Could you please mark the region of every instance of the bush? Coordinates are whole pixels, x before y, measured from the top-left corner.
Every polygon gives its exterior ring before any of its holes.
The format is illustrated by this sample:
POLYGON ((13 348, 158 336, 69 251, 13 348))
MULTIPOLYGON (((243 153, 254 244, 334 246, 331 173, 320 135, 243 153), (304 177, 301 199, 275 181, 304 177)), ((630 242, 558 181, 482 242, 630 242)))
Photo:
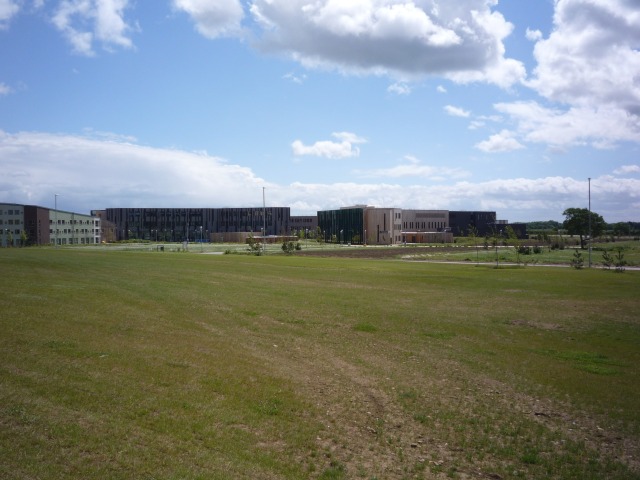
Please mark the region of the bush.
POLYGON ((581 252, 577 249, 574 253, 573 257, 570 262, 571 266, 576 269, 582 269, 584 264, 584 261, 581 252))
POLYGON ((289 255, 293 253, 295 246, 294 248, 294 243, 291 241, 284 241, 282 245, 282 249, 285 254, 289 255))

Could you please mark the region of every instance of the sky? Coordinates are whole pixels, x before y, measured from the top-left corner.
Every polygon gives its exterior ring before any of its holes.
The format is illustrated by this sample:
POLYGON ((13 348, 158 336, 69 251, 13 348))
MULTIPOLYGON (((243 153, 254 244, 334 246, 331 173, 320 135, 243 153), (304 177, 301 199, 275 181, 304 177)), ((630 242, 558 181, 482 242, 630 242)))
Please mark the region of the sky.
POLYGON ((53 208, 56 195, 58 209, 86 213, 94 209, 125 207, 189 208, 254 207, 266 206, 290 206, 292 215, 314 215, 318 211, 359 204, 410 209, 489 210, 508 221, 563 220, 564 209, 590 207, 608 222, 640 221, 640 0, 0 0, 0 202, 32 204, 53 208))

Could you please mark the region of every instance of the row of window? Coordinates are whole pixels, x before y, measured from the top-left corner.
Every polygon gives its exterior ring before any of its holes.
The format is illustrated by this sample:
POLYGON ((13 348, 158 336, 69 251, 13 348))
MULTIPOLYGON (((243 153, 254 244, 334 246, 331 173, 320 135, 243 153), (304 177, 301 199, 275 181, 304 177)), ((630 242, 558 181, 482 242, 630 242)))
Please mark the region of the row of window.
POLYGON ((408 222, 404 222, 404 229, 409 229, 420 228, 424 229, 429 228, 443 228, 446 226, 445 222, 408 222), (414 224, 415 223, 415 227, 414 224))
MULTIPOLYGON (((10 225, 21 225, 22 223, 23 222, 19 219, 14 220, 12 219, 8 219, 5 224, 10 225)), ((0 217, 0 225, 3 225, 3 221, 0 217)))
POLYGON ((22 215, 22 211, 20 210, 7 210, 6 212, 0 211, 0 215, 4 214, 7 215, 22 215))
MULTIPOLYGON (((86 234, 91 233, 95 235, 99 235, 99 230, 97 229, 66 229, 60 230, 62 229, 58 229, 56 230, 57 234, 86 234)), ((54 230, 50 228, 50 234, 54 234, 54 230)))
MULTIPOLYGON (((73 219, 68 221, 64 219, 57 219, 57 224, 61 225, 61 224, 82 225, 89 225, 94 224, 97 226, 99 222, 98 221, 90 220, 77 220, 73 219)), ((50 224, 53 224, 55 220, 50 220, 50 224)))
MULTIPOLYGON (((59 245, 76 244, 93 244, 98 243, 96 239, 88 237, 87 238, 81 237, 83 238, 73 238, 69 239, 65 238, 58 238, 57 240, 57 244, 59 245)), ((53 241, 55 244, 55 239, 53 241)))

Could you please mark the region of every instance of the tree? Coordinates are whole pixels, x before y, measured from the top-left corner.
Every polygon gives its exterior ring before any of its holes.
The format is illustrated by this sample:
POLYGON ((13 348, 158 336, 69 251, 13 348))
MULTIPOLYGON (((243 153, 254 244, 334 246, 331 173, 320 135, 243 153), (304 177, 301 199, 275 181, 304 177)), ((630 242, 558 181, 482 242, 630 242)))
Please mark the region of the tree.
POLYGON ((570 265, 576 269, 578 269, 578 270, 583 268, 584 262, 582 255, 579 250, 575 250, 574 253, 573 257, 570 261, 570 265))
MULTIPOLYGON (((585 247, 584 237, 589 235, 589 210, 582 208, 569 208, 564 211, 565 221, 563 222, 563 226, 570 235, 579 235, 581 248, 584 249, 585 247)), ((594 212, 591 212, 591 237, 596 237, 602 234, 606 225, 606 224, 602 216, 594 212)))
POLYGON ((617 222, 619 223, 615 223, 612 227, 613 231, 613 234, 619 237, 626 235, 631 235, 631 229, 630 222, 617 222))
POLYGON ((478 243, 477 245, 478 232, 475 226, 471 225, 470 225, 468 229, 468 236, 473 239, 472 240, 475 246, 476 252, 476 263, 478 263, 478 243))
POLYGON ((283 242, 282 247, 283 252, 288 255, 292 254, 295 248, 295 244, 291 241, 287 241, 286 238, 283 242))
POLYGON ((247 243, 249 247, 249 251, 253 254, 259 256, 262 254, 262 247, 260 243, 254 238, 253 233, 250 233, 247 239, 247 243))

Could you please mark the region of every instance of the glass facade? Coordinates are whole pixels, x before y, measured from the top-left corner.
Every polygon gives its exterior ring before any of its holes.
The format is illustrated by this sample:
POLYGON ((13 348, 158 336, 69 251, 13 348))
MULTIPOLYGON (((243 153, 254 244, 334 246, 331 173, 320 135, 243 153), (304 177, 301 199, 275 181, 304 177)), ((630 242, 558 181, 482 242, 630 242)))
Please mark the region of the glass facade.
POLYGON ((318 224, 325 242, 341 243, 346 244, 359 244, 363 242, 364 234, 364 208, 346 208, 346 209, 323 211, 318 211, 318 224))

